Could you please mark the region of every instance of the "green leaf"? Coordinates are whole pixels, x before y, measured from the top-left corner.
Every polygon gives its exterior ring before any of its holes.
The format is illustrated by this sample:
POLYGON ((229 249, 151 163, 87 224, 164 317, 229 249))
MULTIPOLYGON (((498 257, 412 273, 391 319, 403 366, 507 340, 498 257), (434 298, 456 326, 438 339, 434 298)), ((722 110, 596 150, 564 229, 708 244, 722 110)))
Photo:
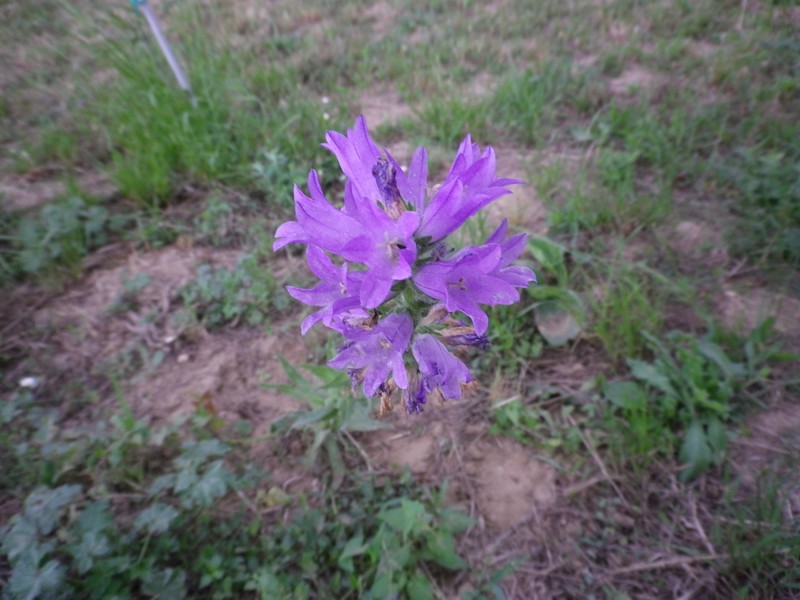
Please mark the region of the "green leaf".
POLYGON ((134 530, 139 531, 146 529, 148 534, 152 535, 166 532, 169 528, 172 522, 180 513, 173 507, 163 503, 157 502, 140 513, 135 520, 133 524, 134 530))
POLYGON ((425 556, 444 568, 452 570, 463 569, 469 565, 458 555, 455 549, 455 541, 453 537, 450 533, 439 531, 428 537, 425 549, 425 556))
POLYGON ((108 537, 103 533, 99 531, 90 531, 83 534, 78 544, 74 545, 70 548, 74 561, 74 565, 81 575, 87 573, 94 565, 94 558, 105 556, 111 551, 111 548, 108 537))
POLYGON ((8 582, 8 591, 11 598, 23 598, 27 600, 32 600, 46 593, 62 589, 62 583, 66 570, 57 560, 51 560, 40 568, 37 556, 26 553, 20 561, 15 564, 8 582))
POLYGON ((395 588, 392 581, 392 573, 386 573, 376 577, 370 590, 369 597, 376 600, 388 598, 391 598, 395 592, 395 588))
POLYGON ((352 557, 363 554, 367 547, 364 543, 363 535, 359 533, 359 534, 348 540, 338 559, 338 567, 349 573, 354 572, 352 557))
POLYGON ((325 388, 338 389, 348 389, 350 385, 350 379, 346 372, 322 365, 307 365, 304 368, 322 381, 325 388))
POLYGON ((174 485, 174 492, 178 494, 185 492, 191 488, 197 483, 199 476, 193 468, 185 468, 177 474, 174 485))
POLYGON ((392 425, 386 422, 377 420, 370 417, 368 410, 365 406, 360 404, 355 406, 353 411, 343 422, 341 428, 348 431, 355 432, 364 432, 375 431, 385 429, 393 429, 392 425))
POLYGON ((35 522, 30 518, 25 515, 19 515, 14 518, 12 526, 3 539, 2 549, 12 563, 21 555, 37 544, 37 530, 35 522))
POLYGON ((609 382, 605 388, 604 395, 612 404, 627 411, 633 412, 641 410, 646 407, 647 400, 647 396, 643 388, 634 382, 628 381, 609 382))
POLYGON ((164 491, 173 489, 176 484, 176 475, 171 473, 169 474, 161 475, 155 479, 151 485, 149 492, 151 496, 155 496, 164 491))
POLYGON ((230 472, 222 461, 215 461, 208 466, 202 476, 192 486, 188 488, 188 493, 183 503, 190 506, 197 505, 204 507, 211 506, 214 500, 226 494, 228 490, 228 485, 232 478, 230 472))
POLYGON ((336 415, 337 409, 333 406, 329 406, 307 411, 295 419, 291 425, 291 429, 303 429, 332 418, 336 415))
POLYGON ((405 589, 406 594, 409 600, 433 600, 435 597, 428 577, 421 571, 418 568, 410 578, 405 589))
POLYGON ((147 572, 142 579, 142 592, 160 600, 181 600, 186 597, 185 580, 186 582, 186 573, 180 569, 166 568, 168 569, 147 572))
POLYGON ((396 531, 401 532, 403 536, 408 536, 410 532, 421 524, 426 526, 430 519, 430 515, 428 515, 424 505, 416 501, 403 498, 401 504, 398 508, 382 511, 378 516, 379 520, 385 523, 396 531))
POLYGON ((32 519, 41 533, 46 535, 51 533, 56 525, 64 507, 70 503, 82 490, 81 485, 65 485, 54 489, 43 487, 39 487, 32 492, 25 501, 25 514, 32 519))
POLYGON ((688 427, 684 436, 684 440, 680 452, 680 459, 684 466, 680 474, 680 479, 685 482, 690 480, 707 469, 711 465, 713 456, 702 424, 694 420, 688 427))
POLYGON ((105 500, 92 502, 84 509, 76 522, 76 526, 81 533, 98 532, 110 529, 113 525, 113 521, 109 511, 110 503, 105 500))
POLYGON ((230 447, 216 439, 211 439, 198 442, 190 442, 183 444, 181 454, 175 462, 177 466, 192 465, 199 466, 206 462, 209 458, 223 456, 230 451, 230 447))
POLYGON ((471 517, 460 510, 453 508, 447 508, 440 511, 441 527, 445 530, 455 534, 463 532, 476 522, 471 517))
POLYGON ((707 439, 713 454, 713 463, 720 464, 723 458, 724 452, 727 445, 727 432, 724 426, 719 419, 711 419, 707 427, 707 439))
POLYGON ((697 340, 696 345, 699 352, 706 358, 718 366, 727 379, 735 379, 744 377, 747 374, 744 365, 731 361, 722 348, 716 344, 706 340, 697 340))
POLYGON ((567 282, 567 274, 564 262, 565 248, 559 244, 545 237, 539 236, 530 236, 528 239, 528 248, 535 261, 540 263, 541 267, 555 277, 559 286, 565 286, 567 282))
POLYGON ((325 448, 326 453, 333 475, 331 481, 331 486, 332 490, 337 490, 341 485, 344 479, 346 467, 337 442, 333 436, 326 436, 323 447, 325 448))
POLYGON ((669 379, 664 373, 657 369, 655 365, 638 360, 628 358, 627 363, 631 370, 632 375, 637 379, 670 396, 675 396, 676 393, 669 379))

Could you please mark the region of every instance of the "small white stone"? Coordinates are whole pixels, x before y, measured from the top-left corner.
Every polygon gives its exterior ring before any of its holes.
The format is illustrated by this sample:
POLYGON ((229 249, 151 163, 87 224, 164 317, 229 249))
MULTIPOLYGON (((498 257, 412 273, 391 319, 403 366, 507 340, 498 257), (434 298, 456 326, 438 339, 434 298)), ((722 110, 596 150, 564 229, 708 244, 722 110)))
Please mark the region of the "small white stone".
POLYGON ((170 344, 171 344, 177 340, 177 336, 175 335, 169 335, 164 338, 164 343, 169 345, 170 344))
POLYGON ((187 363, 190 359, 189 355, 185 353, 181 353, 177 358, 177 363, 182 364, 187 363))
POLYGON ((40 384, 40 378, 35 377, 31 376, 27 376, 20 379, 19 384, 20 387, 28 389, 33 389, 37 388, 40 384))

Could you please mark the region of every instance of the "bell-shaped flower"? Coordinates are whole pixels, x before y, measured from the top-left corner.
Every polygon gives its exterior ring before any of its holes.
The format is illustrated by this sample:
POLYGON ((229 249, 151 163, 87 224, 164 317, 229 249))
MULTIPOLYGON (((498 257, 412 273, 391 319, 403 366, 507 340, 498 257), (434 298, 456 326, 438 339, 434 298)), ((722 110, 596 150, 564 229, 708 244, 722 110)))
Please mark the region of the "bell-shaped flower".
POLYGON ((418 238, 428 238, 432 241, 440 240, 459 228, 468 218, 493 201, 512 192, 506 186, 524 183, 520 180, 505 178, 495 178, 496 168, 496 154, 490 145, 481 153, 479 145, 471 142, 471 138, 468 134, 460 145, 455 159, 445 182, 425 208, 417 235, 418 238))
POLYGON ((374 396, 391 375, 396 386, 401 389, 406 389, 409 383, 408 376, 403 357, 408 348, 414 326, 413 321, 409 315, 401 313, 394 313, 387 316, 371 329, 348 328, 343 331, 343 335, 350 341, 342 347, 336 357, 329 361, 328 365, 336 369, 358 371, 363 381, 363 391, 369 397, 374 396))
POLYGON ((419 215, 414 212, 403 212, 396 221, 376 204, 358 193, 355 187, 348 183, 345 187, 345 209, 349 215, 354 215, 363 228, 361 234, 349 241, 340 249, 340 253, 346 260, 367 265, 367 270, 360 292, 360 298, 364 308, 375 308, 382 304, 389 295, 394 281, 408 279, 412 274, 412 267, 416 260, 417 250, 413 235, 419 223, 419 215))
POLYGON ((419 223, 418 213, 405 211, 397 220, 393 219, 374 202, 359 194, 349 181, 345 188, 345 210, 336 209, 324 196, 316 172, 311 170, 308 181, 310 197, 306 196, 299 188, 295 186, 295 204, 297 221, 286 222, 278 227, 273 249, 277 250, 290 243, 313 244, 324 250, 340 255, 347 261, 366 264, 367 268, 359 294, 361 305, 366 308, 375 308, 384 302, 389 295, 394 281, 410 278, 417 253, 413 235, 419 223))
MULTIPOLYGON (((340 321, 343 316, 351 316, 353 311, 360 308, 359 294, 364 276, 363 272, 349 273, 346 261, 341 267, 337 267, 322 249, 310 244, 307 251, 307 260, 310 270, 322 281, 312 289, 307 289, 290 286, 286 288, 289 294, 298 301, 311 306, 318 306, 323 308, 305 317, 301 325, 301 334, 305 335, 315 323, 322 321, 324 325, 337 329, 333 322, 335 318, 340 321)), ((359 315, 366 318, 368 313, 362 310, 359 315)))
POLYGON ((521 255, 525 248, 526 234, 520 234, 506 238, 508 230, 508 222, 505 218, 498 228, 487 239, 485 244, 499 244, 501 248, 501 259, 498 267, 493 274, 503 279, 515 287, 524 288, 532 282, 537 283, 536 274, 528 267, 510 265, 521 255))
POLYGON ((381 157, 381 151, 372 139, 368 131, 364 116, 360 116, 356 119, 353 129, 348 129, 346 135, 333 131, 327 131, 326 136, 326 143, 321 146, 332 152, 336 157, 343 172, 355 189, 356 194, 371 199, 374 203, 382 198, 372 170, 381 157))
POLYGON ((430 334, 420 334, 415 337, 412 346, 412 353, 419 366, 420 380, 422 388, 429 393, 437 389, 441 392, 442 396, 447 399, 456 399, 461 397, 461 384, 471 382, 471 375, 465 364, 452 355, 443 344, 430 334))
POLYGON ((502 305, 513 304, 519 300, 519 293, 515 285, 507 281, 502 273, 502 247, 498 244, 490 244, 478 247, 468 247, 458 252, 449 260, 430 263, 420 268, 413 279, 416 286, 425 294, 444 303, 448 312, 462 311, 472 320, 475 333, 480 336, 486 332, 488 325, 488 317, 479 305, 502 305))
POLYGON ((423 406, 427 402, 427 395, 421 379, 416 385, 410 386, 402 392, 402 397, 405 408, 408 414, 420 414, 424 411, 423 406))
POLYGON ((325 197, 316 171, 310 170, 308 178, 310 197, 306 196, 298 186, 294 186, 295 211, 297 220, 281 224, 276 231, 273 249, 277 250, 290 243, 312 244, 338 255, 344 246, 364 233, 364 227, 357 219, 333 206, 325 197))

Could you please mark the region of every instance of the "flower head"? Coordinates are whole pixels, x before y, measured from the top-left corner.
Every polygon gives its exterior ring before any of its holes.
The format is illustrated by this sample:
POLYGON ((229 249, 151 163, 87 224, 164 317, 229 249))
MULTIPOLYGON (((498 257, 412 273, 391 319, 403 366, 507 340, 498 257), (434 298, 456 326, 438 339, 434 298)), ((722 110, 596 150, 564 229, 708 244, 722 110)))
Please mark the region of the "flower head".
POLYGON ((481 306, 513 303, 519 300, 519 291, 536 278, 530 269, 512 264, 525 249, 525 235, 508 236, 508 224, 505 220, 483 245, 455 251, 448 236, 489 203, 510 192, 509 187, 521 181, 496 177, 496 157, 491 145, 482 150, 468 135, 459 147, 447 177, 431 196, 428 186, 428 153, 424 147, 416 148, 406 171, 372 140, 363 116, 345 134, 329 131, 324 146, 334 154, 346 178, 341 209, 327 200, 315 170, 308 174, 308 196, 297 186, 294 190, 296 220, 282 224, 275 233, 275 251, 291 243, 308 245, 307 262, 320 281, 312 288, 287 287, 291 297, 316 308, 300 325, 303 334, 317 322, 338 332, 347 340, 328 365, 349 371, 354 385, 361 384, 367 397, 379 394, 386 403, 393 390, 400 387, 406 411, 420 414, 431 392, 451 400, 461 397, 462 385, 472 380, 468 367, 447 349, 457 347, 488 348, 488 317, 481 306), (471 321, 471 326, 454 315, 463 312, 471 321))

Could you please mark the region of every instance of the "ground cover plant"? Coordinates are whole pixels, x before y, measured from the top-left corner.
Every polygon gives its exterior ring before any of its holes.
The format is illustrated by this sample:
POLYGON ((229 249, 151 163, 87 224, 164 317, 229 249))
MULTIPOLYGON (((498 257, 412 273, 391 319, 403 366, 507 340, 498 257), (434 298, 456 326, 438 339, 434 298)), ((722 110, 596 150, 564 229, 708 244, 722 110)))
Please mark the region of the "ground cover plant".
POLYGON ((797 6, 779 0, 663 3, 614 0, 600 3, 435 1, 151 2, 192 84, 190 95, 178 87, 142 15, 128 5, 49 1, 0 5, 0 287, 0 596, 4 598, 790 598, 800 595, 800 380, 800 280, 798 276, 800 71, 797 6))

